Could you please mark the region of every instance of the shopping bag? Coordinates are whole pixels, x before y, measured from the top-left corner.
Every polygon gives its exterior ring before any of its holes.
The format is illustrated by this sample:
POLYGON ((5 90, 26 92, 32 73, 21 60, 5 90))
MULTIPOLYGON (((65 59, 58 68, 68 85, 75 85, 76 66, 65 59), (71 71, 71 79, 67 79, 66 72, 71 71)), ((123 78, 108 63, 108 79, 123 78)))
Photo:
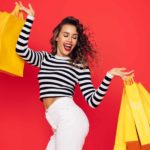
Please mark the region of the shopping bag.
POLYGON ((142 101, 144 101, 146 100, 141 98, 143 98, 142 94, 143 96, 142 92, 139 91, 138 84, 134 82, 133 78, 130 78, 129 81, 131 84, 129 84, 125 83, 125 91, 127 98, 127 100, 130 106, 131 110, 135 123, 139 138, 141 145, 145 145, 150 143, 150 127, 148 121, 147 116, 144 109, 144 105, 143 105, 142 101))
POLYGON ((127 99, 127 96, 125 92, 125 86, 124 88, 124 95, 123 93, 125 104, 125 115, 126 113, 124 120, 125 118, 125 129, 124 127, 125 132, 124 137, 125 135, 125 141, 124 141, 126 144, 126 150, 141 150, 141 146, 139 142, 138 135, 137 133, 135 124, 133 116, 131 110, 129 103, 127 99))
POLYGON ((135 124, 134 123, 134 119, 132 115, 131 114, 131 110, 129 105, 127 99, 125 92, 125 89, 123 89, 123 92, 122 97, 120 110, 118 120, 116 135, 115 146, 114 145, 114 150, 133 150, 132 147, 133 149, 133 142, 134 144, 134 148, 136 148, 135 150, 140 150, 140 146, 137 142, 138 140, 138 136, 136 130, 135 124))
POLYGON ((141 83, 138 83, 134 82, 133 78, 128 77, 130 78, 124 82, 124 85, 122 97, 120 110, 119 114, 115 141, 114 150, 150 150, 150 145, 149 138, 150 140, 149 131, 150 126, 149 128, 150 108, 150 95, 149 93, 144 87, 141 83))
POLYGON ((125 88, 124 90, 124 95, 123 93, 124 99, 123 98, 124 102, 125 112, 124 121, 124 125, 125 123, 124 128, 124 133, 125 131, 124 136, 125 138, 124 139, 125 143, 130 143, 131 141, 134 142, 138 141, 138 136, 136 130, 136 128, 133 116, 132 115, 132 114, 129 104, 127 100, 127 96, 125 92, 125 88))
POLYGON ((138 89, 142 98, 142 101, 144 108, 148 121, 148 122, 150 126, 150 94, 146 89, 141 83, 138 83, 137 87, 138 85, 138 89))
POLYGON ((17 4, 16 6, 12 12, 11 13, 5 12, 0 12, 0 71, 3 72, 16 76, 24 77, 23 76, 24 64, 24 60, 23 60, 17 55, 16 50, 16 44, 21 30, 25 22, 24 18, 23 20, 23 16, 22 12, 19 12, 19 7, 17 4))
POLYGON ((125 126, 124 128, 125 122, 124 118, 125 116, 125 111, 126 113, 125 108, 125 98, 124 91, 123 91, 121 104, 119 114, 118 120, 116 133, 116 137, 115 141, 114 150, 126 150, 125 138, 124 133, 125 135, 125 129, 124 131, 125 126))

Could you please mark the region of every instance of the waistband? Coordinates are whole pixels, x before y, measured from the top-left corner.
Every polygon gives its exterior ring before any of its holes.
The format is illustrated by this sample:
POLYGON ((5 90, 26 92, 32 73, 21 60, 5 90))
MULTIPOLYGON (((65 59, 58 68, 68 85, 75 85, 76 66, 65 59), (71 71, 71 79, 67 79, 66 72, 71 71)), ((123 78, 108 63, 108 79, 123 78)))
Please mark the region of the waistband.
POLYGON ((50 105, 46 110, 46 112, 50 111, 48 112, 53 111, 57 106, 57 108, 70 106, 75 105, 76 105, 73 99, 73 97, 69 96, 71 97, 67 96, 68 97, 57 97, 55 102, 50 105))

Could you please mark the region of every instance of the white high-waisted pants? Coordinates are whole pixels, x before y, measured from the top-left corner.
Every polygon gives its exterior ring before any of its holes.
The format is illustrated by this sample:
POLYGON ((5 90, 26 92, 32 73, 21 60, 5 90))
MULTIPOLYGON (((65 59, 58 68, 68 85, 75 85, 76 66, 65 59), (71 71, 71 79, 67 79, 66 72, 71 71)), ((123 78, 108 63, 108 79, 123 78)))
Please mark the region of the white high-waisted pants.
POLYGON ((84 146, 85 139, 88 133, 89 129, 89 122, 87 117, 83 111, 79 106, 77 106, 72 97, 58 97, 56 101, 46 110, 45 114, 48 122, 51 126, 54 130, 55 129, 54 133, 51 137, 49 142, 46 148, 46 150, 82 150, 83 144, 84 146))

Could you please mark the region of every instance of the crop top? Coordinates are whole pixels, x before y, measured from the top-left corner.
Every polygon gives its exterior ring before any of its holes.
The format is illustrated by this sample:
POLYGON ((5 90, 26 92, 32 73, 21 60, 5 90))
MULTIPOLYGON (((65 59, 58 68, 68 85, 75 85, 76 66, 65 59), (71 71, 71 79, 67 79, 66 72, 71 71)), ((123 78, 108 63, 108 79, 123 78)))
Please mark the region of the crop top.
POLYGON ((85 68, 84 68, 79 63, 80 67, 76 67, 70 64, 70 59, 72 59, 68 56, 65 57, 57 55, 53 55, 53 54, 43 50, 37 51, 35 51, 28 47, 28 42, 34 18, 33 16, 28 15, 26 19, 25 23, 20 33, 16 46, 16 50, 17 54, 27 62, 35 66, 39 67, 38 77, 40 96, 40 100, 43 101, 43 98, 52 97, 59 97, 68 96, 72 97, 74 93, 74 91, 76 84, 79 84, 82 94, 90 107, 95 108, 100 104, 106 93, 113 77, 108 71, 99 87, 95 89, 92 83, 91 78, 89 67, 85 68))

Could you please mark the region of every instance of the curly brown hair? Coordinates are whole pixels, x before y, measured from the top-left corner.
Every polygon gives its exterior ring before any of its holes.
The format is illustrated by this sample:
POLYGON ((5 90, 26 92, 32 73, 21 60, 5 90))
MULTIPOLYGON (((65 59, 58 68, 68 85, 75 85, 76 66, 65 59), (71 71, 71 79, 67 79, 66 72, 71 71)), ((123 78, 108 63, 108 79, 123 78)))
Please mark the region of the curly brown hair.
POLYGON ((57 52, 57 43, 56 39, 58 36, 61 30, 63 25, 68 24, 70 24, 76 27, 78 34, 78 40, 76 45, 73 50, 69 55, 71 64, 76 66, 76 64, 82 64, 82 65, 84 68, 88 66, 90 58, 92 58, 93 59, 96 52, 94 48, 93 43, 89 40, 89 36, 86 32, 87 28, 84 27, 83 24, 80 23, 79 19, 76 18, 72 16, 69 16, 65 18, 54 28, 52 38, 51 37, 50 41, 52 48, 52 52, 51 52, 54 56, 57 52))

